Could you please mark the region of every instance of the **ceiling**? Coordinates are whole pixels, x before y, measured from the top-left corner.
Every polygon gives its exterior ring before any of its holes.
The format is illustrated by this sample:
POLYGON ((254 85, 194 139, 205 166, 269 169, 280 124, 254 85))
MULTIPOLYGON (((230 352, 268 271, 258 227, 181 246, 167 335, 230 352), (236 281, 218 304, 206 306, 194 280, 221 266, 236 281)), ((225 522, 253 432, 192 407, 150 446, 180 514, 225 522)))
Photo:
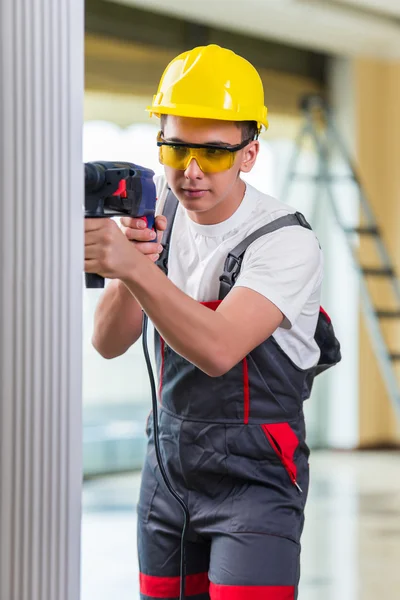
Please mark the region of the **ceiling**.
POLYGON ((378 15, 379 14, 400 18, 400 0, 333 0, 338 4, 348 5, 352 6, 373 12, 378 15))
POLYGON ((292 45, 324 52, 348 56, 365 56, 390 59, 400 59, 400 0, 113 0, 122 4, 139 7, 143 9, 171 15, 202 23, 253 35, 261 38, 280 41, 292 45))

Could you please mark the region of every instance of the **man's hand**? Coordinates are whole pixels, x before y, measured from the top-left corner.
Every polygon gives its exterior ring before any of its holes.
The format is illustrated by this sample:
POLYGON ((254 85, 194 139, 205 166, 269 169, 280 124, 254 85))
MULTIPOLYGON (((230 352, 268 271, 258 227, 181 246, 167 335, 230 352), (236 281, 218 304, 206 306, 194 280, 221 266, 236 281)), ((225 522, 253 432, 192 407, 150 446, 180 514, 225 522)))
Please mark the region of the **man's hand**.
POLYGON ((85 261, 84 268, 86 273, 96 273, 108 279, 123 279, 129 275, 135 262, 135 255, 138 255, 136 248, 131 244, 119 227, 116 222, 108 218, 85 218, 85 261))
POLYGON ((160 244, 163 233, 166 229, 167 223, 166 217, 161 215, 156 217, 155 222, 157 233, 157 242, 153 242, 156 238, 156 233, 146 227, 146 223, 143 219, 127 217, 122 217, 120 221, 122 230, 128 239, 134 243, 136 248, 154 262, 158 260, 159 256, 162 251, 162 247, 160 244))
MULTIPOLYGON (((96 273, 110 279, 123 279, 128 276, 133 264, 137 250, 146 255, 155 263, 163 249, 159 242, 151 242, 147 240, 155 239, 156 234, 147 228, 144 220, 126 217, 121 219, 121 229, 114 220, 106 218, 85 219, 85 273, 96 273)), ((159 231, 157 235, 160 240, 166 225, 166 218, 161 216, 156 218, 156 226, 159 231)))

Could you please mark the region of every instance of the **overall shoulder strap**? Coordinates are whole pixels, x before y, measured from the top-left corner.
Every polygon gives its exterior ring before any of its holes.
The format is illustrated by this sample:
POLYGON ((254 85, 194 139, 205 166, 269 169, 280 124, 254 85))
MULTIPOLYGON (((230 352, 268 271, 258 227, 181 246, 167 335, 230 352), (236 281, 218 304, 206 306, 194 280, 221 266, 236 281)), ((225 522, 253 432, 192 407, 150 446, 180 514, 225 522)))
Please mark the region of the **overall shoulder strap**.
POLYGON ((164 249, 156 264, 158 265, 165 274, 168 274, 168 262, 170 242, 173 224, 179 202, 178 200, 170 188, 168 188, 167 196, 166 197, 162 214, 167 218, 167 227, 163 234, 162 244, 164 249))
POLYGON ((239 274, 245 252, 249 246, 260 237, 273 232, 284 227, 293 226, 301 226, 311 230, 311 227, 305 218, 300 212, 286 215, 275 220, 255 231, 238 244, 234 249, 230 251, 225 261, 223 274, 220 277, 219 300, 223 300, 233 286, 239 274))

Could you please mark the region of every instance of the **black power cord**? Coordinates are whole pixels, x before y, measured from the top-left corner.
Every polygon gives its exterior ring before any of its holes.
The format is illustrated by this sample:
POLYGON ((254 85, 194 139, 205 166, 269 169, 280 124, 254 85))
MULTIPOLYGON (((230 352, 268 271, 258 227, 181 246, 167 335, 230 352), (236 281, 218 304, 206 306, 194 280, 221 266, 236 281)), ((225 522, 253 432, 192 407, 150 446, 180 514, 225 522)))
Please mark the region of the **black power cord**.
POLYGON ((185 579, 186 575, 185 550, 185 543, 190 521, 189 509, 184 501, 174 489, 167 475, 162 459, 159 441, 158 414, 156 386, 149 353, 147 340, 148 322, 148 317, 143 311, 142 341, 142 345, 147 368, 151 387, 154 431, 154 439, 156 455, 159 468, 164 481, 170 493, 182 508, 184 515, 184 521, 181 538, 180 576, 180 600, 185 600, 185 579))

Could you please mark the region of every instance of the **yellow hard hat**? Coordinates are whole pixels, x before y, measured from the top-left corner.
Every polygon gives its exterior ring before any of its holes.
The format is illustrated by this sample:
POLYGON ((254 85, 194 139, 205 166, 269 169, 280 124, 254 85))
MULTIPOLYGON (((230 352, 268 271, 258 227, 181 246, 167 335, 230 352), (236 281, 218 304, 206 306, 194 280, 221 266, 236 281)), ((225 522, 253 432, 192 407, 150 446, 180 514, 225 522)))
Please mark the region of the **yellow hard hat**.
POLYGON ((234 121, 256 121, 259 128, 268 126, 267 109, 264 105, 264 91, 260 76, 252 64, 232 51, 216 45, 210 45, 195 48, 181 54, 171 61, 165 70, 160 81, 157 93, 153 98, 153 104, 145 110, 157 116, 166 115, 234 121))

